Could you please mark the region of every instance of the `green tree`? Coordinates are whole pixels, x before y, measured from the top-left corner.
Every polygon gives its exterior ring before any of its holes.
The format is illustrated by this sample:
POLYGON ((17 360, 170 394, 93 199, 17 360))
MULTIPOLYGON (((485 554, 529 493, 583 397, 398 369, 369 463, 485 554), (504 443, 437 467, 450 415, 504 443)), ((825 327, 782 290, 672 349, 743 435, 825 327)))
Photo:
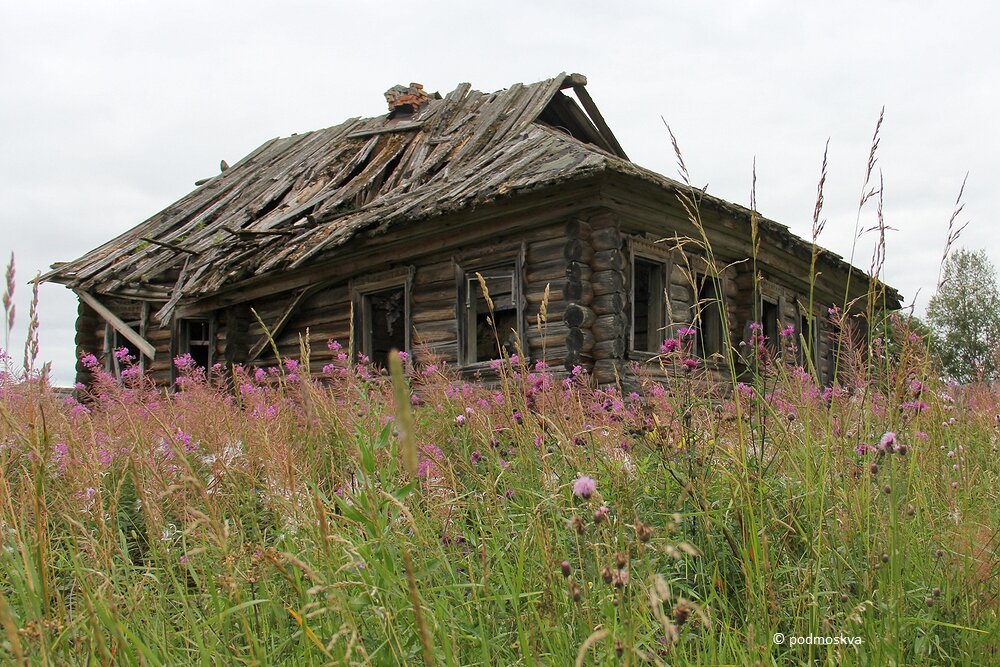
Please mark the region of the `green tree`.
POLYGON ((994 267, 983 250, 975 251, 960 249, 946 259, 939 288, 928 304, 927 319, 934 331, 935 353, 948 377, 963 383, 980 379, 991 380, 996 378, 997 370, 996 354, 1000 339, 1000 295, 994 267))

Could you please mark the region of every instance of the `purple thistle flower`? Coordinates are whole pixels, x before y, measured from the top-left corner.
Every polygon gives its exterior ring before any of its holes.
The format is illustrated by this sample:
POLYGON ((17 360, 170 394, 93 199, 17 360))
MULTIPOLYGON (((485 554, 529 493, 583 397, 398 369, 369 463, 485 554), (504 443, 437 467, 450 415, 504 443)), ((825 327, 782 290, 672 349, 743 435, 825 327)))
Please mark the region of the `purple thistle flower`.
POLYGON ((596 490, 597 482, 591 477, 585 475, 578 478, 573 485, 573 493, 574 495, 588 500, 596 490))
POLYGON ((681 343, 679 339, 675 338, 670 338, 662 341, 660 348, 660 352, 664 354, 668 354, 676 351, 680 349, 681 343))

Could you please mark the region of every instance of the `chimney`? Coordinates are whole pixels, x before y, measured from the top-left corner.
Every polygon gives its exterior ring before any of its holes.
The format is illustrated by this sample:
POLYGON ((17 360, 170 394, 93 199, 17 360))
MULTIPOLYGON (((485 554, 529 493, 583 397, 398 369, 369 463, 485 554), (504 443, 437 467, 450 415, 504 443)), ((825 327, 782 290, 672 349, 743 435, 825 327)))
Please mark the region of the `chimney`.
POLYGON ((395 85, 384 93, 390 112, 389 118, 411 115, 431 100, 432 96, 425 93, 422 84, 411 82, 409 86, 395 85))

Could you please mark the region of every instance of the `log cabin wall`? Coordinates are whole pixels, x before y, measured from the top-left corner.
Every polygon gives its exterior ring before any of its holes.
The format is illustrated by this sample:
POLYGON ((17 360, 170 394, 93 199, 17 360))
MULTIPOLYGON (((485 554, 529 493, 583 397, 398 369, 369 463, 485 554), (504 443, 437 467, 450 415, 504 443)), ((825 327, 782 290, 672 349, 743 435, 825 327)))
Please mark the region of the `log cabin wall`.
POLYGON ((427 254, 395 255, 391 261, 373 262, 364 273, 316 288, 299 300, 289 316, 285 316, 301 289, 226 307, 226 319, 217 319, 218 357, 237 364, 240 348, 250 352, 242 356, 256 366, 274 365, 274 355, 254 311, 273 334, 280 356, 299 358, 300 338, 308 330, 310 350, 310 372, 318 374, 337 354, 327 348, 327 341, 337 340, 345 352, 352 341, 352 284, 413 267, 409 296, 412 349, 417 363, 435 360, 459 367, 458 296, 456 284, 456 266, 464 265, 468 256, 491 256, 496 249, 519 249, 523 254, 520 279, 524 335, 521 344, 532 360, 545 359, 551 368, 567 370, 578 364, 591 369, 595 342, 591 328, 595 318, 590 306, 595 297, 591 279, 593 251, 589 243, 591 210, 536 224, 531 230, 515 229, 460 246, 447 247, 427 254))

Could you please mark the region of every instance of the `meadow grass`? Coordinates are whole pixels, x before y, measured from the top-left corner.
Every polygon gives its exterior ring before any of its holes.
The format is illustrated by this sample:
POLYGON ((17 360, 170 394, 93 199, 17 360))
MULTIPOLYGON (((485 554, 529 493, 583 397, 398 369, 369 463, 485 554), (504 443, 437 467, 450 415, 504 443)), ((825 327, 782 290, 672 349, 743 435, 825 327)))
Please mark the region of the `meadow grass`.
MULTIPOLYGON (((593 386, 584 370, 559 373, 514 357, 495 364, 500 380, 491 387, 459 381, 443 363, 401 367, 395 378, 342 357, 313 378, 294 359, 268 370, 235 370, 229 385, 180 359, 180 391, 167 396, 134 368, 118 381, 90 362, 98 379, 79 399, 61 398, 37 378, 4 373, 0 401, 0 615, 3 659, 18 664, 648 664, 989 664, 998 660, 999 400, 992 386, 949 386, 933 379, 924 341, 895 317, 875 351, 889 363, 845 368, 843 383, 823 389, 806 369, 764 358, 753 381, 712 397, 701 369, 683 370, 689 340, 667 345, 661 363, 677 367, 677 378, 666 387, 647 381, 636 395, 593 386), (857 637, 857 645, 788 644, 798 637, 857 637)), ((796 342, 790 333, 781 343, 790 354, 796 342)))

